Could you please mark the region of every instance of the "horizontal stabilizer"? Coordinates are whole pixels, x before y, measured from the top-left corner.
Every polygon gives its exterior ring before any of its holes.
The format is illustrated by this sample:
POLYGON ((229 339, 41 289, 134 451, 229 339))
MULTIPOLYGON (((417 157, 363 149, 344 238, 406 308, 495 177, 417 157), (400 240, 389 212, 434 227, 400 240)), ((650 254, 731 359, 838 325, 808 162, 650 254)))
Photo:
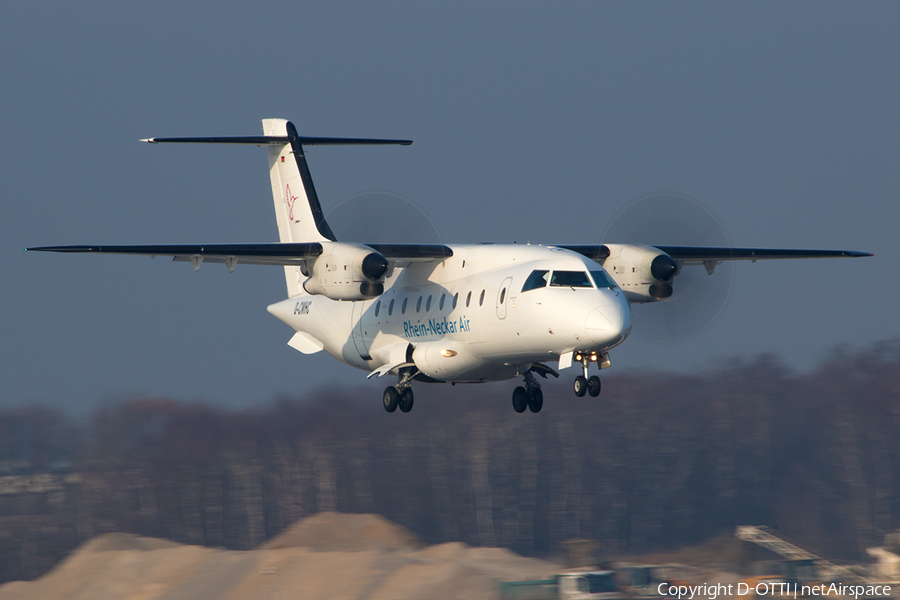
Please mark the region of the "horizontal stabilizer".
POLYGON ((267 145, 284 145, 296 140, 302 145, 412 145, 412 140, 383 139, 315 137, 291 136, 233 136, 229 137, 158 137, 143 139, 139 141, 150 143, 191 143, 214 144, 241 144, 262 146, 267 145))

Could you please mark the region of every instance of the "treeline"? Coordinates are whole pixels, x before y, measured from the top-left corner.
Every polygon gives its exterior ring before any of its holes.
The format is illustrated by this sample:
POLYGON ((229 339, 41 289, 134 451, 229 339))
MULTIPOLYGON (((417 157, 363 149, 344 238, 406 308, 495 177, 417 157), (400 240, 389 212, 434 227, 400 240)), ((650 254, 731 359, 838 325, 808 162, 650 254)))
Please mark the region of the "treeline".
POLYGON ((96 411, 88 423, 76 423, 59 413, 42 409, 0 411, 0 581, 37 577, 83 540, 104 532, 125 531, 190 543, 250 549, 302 517, 321 511, 376 512, 415 531, 426 543, 460 540, 474 545, 503 546, 528 555, 556 553, 562 540, 577 538, 599 539, 606 554, 643 553, 694 544, 743 524, 775 526, 791 540, 834 559, 863 560, 867 546, 880 545, 884 534, 900 526, 900 341, 859 351, 834 355, 810 372, 793 373, 771 355, 739 360, 707 373, 686 375, 657 372, 622 373, 605 377, 601 398, 575 398, 566 380, 546 385, 543 412, 514 414, 508 397, 512 386, 416 386, 416 407, 410 414, 384 413, 377 392, 337 390, 332 395, 282 400, 257 410, 235 411, 158 399, 133 400, 96 411))

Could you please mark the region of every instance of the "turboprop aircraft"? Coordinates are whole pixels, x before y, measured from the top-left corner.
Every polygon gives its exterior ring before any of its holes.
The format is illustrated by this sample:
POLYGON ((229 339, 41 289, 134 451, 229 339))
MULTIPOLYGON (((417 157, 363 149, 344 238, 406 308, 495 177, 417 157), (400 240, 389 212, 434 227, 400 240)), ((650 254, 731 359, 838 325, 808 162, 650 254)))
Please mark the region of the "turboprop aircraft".
POLYGON ((537 375, 558 377, 560 371, 576 365, 580 368, 573 385, 576 396, 598 396, 601 390, 600 377, 590 373, 592 364, 599 370, 610 367, 610 351, 627 339, 632 327, 630 304, 664 302, 676 290, 675 281, 683 267, 704 265, 709 275, 722 261, 872 256, 866 253, 846 251, 669 246, 630 244, 576 245, 493 245, 387 244, 337 240, 324 217, 304 153, 304 145, 412 144, 407 140, 301 137, 292 123, 282 119, 264 119, 262 137, 148 138, 144 142, 246 144, 266 147, 280 243, 259 244, 68 246, 29 248, 38 251, 160 255, 191 263, 196 271, 205 263, 224 263, 230 272, 239 264, 283 265, 289 298, 268 306, 268 311, 296 331, 287 344, 305 354, 324 351, 347 364, 367 371, 369 377, 396 376, 396 384, 387 386, 383 395, 384 410, 410 412, 414 401, 412 383, 472 383, 523 378, 524 384, 513 389, 512 402, 515 412, 540 412, 544 401, 537 375))

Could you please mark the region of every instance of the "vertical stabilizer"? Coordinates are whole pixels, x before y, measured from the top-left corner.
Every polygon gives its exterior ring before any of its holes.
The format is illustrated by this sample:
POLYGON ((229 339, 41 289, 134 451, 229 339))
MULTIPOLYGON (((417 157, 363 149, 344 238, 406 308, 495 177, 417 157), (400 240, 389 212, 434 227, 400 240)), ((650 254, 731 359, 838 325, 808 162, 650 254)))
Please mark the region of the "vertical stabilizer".
POLYGON ((289 242, 335 241, 335 237, 324 217, 310 174, 300 139, 292 122, 282 119, 263 119, 263 128, 265 137, 287 137, 291 141, 283 145, 271 144, 267 146, 270 174, 280 241, 289 242))
MULTIPOLYGON (((326 221, 312 181, 301 143, 295 127, 290 121, 283 119, 262 119, 264 135, 268 137, 287 137, 291 141, 282 145, 271 144, 267 146, 268 160, 279 238, 282 243, 298 242, 335 241, 335 237, 326 221)), ((299 266, 284 266, 285 276, 289 298, 303 293, 302 283, 305 278, 299 266)))

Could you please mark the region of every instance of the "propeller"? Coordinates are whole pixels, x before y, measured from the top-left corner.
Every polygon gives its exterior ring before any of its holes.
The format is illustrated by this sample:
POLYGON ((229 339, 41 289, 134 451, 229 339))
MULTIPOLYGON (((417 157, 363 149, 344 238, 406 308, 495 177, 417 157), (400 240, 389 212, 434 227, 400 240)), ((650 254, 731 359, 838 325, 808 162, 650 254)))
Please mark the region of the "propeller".
POLYGON ((433 220, 418 204, 400 194, 386 191, 370 190, 351 195, 341 200, 329 209, 325 217, 339 241, 366 243, 402 243, 443 244, 442 236, 433 220))
MULTIPOLYGON (((733 262, 726 261, 716 267, 713 274, 709 275, 703 266, 683 266, 680 273, 674 277, 672 296, 664 301, 644 304, 632 304, 633 322, 633 335, 653 342, 674 343, 695 337, 711 325, 722 312, 731 292, 734 276, 733 262)), ((731 247, 730 239, 723 225, 710 210, 697 200, 674 193, 655 193, 629 202, 614 216, 603 235, 603 243, 731 247)), ((657 270, 671 270, 671 266, 661 262, 657 270)))

